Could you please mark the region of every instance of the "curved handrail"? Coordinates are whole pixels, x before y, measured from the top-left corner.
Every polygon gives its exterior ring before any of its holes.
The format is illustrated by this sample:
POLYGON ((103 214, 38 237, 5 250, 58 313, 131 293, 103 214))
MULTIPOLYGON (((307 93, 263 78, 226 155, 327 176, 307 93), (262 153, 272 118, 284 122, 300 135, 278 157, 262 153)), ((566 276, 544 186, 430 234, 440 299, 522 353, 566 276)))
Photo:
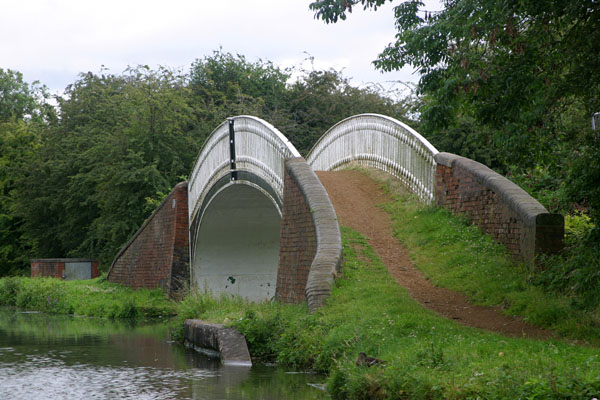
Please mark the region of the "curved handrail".
MULTIPOLYGON (((262 178, 282 197, 283 192, 284 160, 291 157, 299 157, 299 153, 288 139, 271 124, 259 118, 252 116, 243 115, 233 117, 235 134, 236 171, 249 171, 262 178)), ((194 219, 209 189, 220 179, 230 171, 230 150, 228 120, 226 120, 213 131, 202 148, 190 175, 188 190, 189 194, 189 212, 190 222, 194 219)))
POLYGON ((334 170, 353 162, 383 170, 399 178, 406 186, 423 200, 430 203, 434 198, 435 171, 436 165, 434 156, 439 151, 416 131, 405 124, 393 118, 377 114, 359 114, 342 120, 329 129, 317 142, 310 151, 307 160, 314 170, 334 170))

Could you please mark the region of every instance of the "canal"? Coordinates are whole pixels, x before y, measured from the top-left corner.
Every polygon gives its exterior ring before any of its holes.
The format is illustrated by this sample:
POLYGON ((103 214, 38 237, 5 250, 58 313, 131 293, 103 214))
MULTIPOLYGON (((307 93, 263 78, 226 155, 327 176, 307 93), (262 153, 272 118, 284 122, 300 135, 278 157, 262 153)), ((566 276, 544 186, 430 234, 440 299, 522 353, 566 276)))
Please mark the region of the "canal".
POLYGON ((241 399, 325 399, 330 398, 320 389, 323 378, 314 374, 295 373, 278 367, 256 366, 251 368, 222 366, 219 360, 211 359, 170 340, 165 323, 137 324, 93 318, 27 313, 0 308, 0 399, 241 399))

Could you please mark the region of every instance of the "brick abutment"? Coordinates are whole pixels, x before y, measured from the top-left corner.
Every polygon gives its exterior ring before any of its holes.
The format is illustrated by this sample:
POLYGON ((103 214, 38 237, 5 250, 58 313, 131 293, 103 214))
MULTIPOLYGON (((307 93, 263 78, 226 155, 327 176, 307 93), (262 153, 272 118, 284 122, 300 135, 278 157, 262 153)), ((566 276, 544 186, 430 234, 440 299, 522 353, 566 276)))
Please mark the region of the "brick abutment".
POLYGON ((118 283, 137 289, 142 288, 161 288, 174 298, 179 297, 189 285, 189 240, 187 186, 187 181, 178 184, 121 250, 115 258, 108 274, 108 281, 118 283))

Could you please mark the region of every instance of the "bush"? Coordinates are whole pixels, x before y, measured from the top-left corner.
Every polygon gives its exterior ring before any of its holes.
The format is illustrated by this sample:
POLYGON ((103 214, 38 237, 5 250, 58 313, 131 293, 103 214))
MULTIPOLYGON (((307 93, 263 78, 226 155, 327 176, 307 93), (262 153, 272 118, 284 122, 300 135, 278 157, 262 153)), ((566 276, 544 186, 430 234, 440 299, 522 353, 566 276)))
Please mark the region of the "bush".
POLYGON ((15 277, 11 277, 0 280, 0 306, 16 306, 16 298, 22 287, 22 279, 15 277))
POLYGON ((581 241, 576 245, 565 250, 563 254, 546 257, 543 261, 545 269, 538 271, 533 278, 534 283, 547 289, 559 293, 563 293, 571 297, 572 304, 578 308, 590 310, 600 306, 600 298, 597 293, 600 286, 600 241, 596 240, 595 235, 590 235, 589 239, 581 241))
POLYGON ((581 210, 576 210, 573 214, 565 216, 565 245, 569 247, 578 245, 587 241, 588 236, 590 236, 595 227, 595 225, 587 214, 581 210))

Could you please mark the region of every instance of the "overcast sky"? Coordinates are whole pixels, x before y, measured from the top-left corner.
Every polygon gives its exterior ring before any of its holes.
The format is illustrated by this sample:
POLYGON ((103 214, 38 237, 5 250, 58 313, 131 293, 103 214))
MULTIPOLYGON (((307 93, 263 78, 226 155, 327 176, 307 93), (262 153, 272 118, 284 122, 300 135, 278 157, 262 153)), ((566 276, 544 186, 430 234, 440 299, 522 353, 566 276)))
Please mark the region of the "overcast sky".
MULTIPOLYGON (((269 60, 281 67, 297 66, 311 55, 316 69, 330 68, 343 69, 345 76, 353 78, 352 83, 358 86, 370 83, 381 83, 389 87, 392 81, 417 81, 418 77, 411 69, 383 74, 375 70, 372 63, 382 49, 393 40, 395 32, 392 11, 395 2, 386 5, 376 12, 364 11, 358 6, 347 20, 327 25, 323 21, 314 19, 314 14, 308 7, 311 0, 147 0, 0 0, 0 68, 21 71, 28 82, 38 80, 50 88, 52 94, 58 94, 82 72, 98 72, 103 65, 114 73, 120 73, 128 66, 149 65, 153 68, 160 65, 187 70, 193 61, 211 54, 222 46, 223 51, 244 55, 250 61, 269 60)), ((428 10, 439 10, 441 6, 437 0, 426 1, 428 10)), ((305 62, 304 67, 311 68, 310 62, 305 62)))

